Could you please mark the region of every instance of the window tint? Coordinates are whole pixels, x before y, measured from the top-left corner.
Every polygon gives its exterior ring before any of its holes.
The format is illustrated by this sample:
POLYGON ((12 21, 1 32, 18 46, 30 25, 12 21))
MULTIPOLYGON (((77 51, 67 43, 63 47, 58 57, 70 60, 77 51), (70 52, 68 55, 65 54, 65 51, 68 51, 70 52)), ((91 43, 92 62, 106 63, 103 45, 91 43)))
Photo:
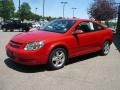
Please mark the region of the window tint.
POLYGON ((103 27, 95 23, 93 23, 93 28, 94 26, 95 31, 105 29, 103 27))
POLYGON ((77 27, 76 30, 82 30, 84 32, 89 32, 96 31, 104 29, 103 27, 95 23, 91 22, 84 22, 80 23, 77 27))
POLYGON ((88 22, 83 22, 79 24, 76 29, 78 30, 82 30, 84 32, 90 32, 94 30, 93 25, 92 23, 88 22))
POLYGON ((42 28, 44 31, 54 32, 63 33, 67 32, 74 24, 76 21, 77 20, 70 20, 58 19, 59 20, 55 20, 48 24, 42 28))

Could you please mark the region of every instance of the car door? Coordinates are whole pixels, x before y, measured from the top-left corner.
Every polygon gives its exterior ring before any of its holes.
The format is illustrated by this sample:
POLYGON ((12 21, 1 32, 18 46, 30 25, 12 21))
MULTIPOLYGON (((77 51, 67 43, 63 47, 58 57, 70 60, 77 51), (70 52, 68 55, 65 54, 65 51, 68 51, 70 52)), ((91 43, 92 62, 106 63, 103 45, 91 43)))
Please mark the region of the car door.
POLYGON ((99 38, 96 36, 98 36, 94 29, 93 23, 91 22, 81 22, 76 28, 76 30, 81 30, 84 32, 80 34, 76 34, 78 35, 74 37, 76 38, 79 45, 78 46, 78 51, 76 51, 80 54, 84 54, 96 51, 98 49, 97 45, 99 38))
POLYGON ((93 33, 94 33, 97 40, 97 41, 96 45, 98 49, 101 49, 103 42, 103 40, 105 36, 106 28, 104 27, 100 24, 93 22, 93 26, 94 30, 93 33))

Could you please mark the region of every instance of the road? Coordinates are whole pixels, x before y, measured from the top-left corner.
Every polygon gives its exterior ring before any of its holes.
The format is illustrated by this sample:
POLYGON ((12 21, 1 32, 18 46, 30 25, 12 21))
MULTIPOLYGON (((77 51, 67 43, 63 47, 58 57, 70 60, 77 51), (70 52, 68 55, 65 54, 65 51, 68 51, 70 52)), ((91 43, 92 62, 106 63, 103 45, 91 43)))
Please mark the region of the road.
POLYGON ((67 65, 62 69, 54 71, 48 71, 44 65, 31 67, 26 67, 15 63, 10 60, 6 55, 5 50, 5 46, 12 36, 20 32, 0 32, 0 90, 120 90, 120 52, 119 52, 114 44, 111 45, 111 49, 109 55, 105 56, 100 56, 100 55, 95 53, 82 56, 72 59, 71 60, 69 64, 67 65))

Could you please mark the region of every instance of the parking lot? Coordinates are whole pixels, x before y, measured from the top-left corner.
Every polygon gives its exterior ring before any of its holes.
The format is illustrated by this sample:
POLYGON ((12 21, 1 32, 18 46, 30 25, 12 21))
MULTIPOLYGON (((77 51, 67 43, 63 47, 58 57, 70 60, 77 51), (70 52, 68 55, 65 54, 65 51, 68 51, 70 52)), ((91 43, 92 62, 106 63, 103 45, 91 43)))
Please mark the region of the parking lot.
POLYGON ((111 49, 109 55, 105 56, 100 56, 99 54, 95 53, 82 56, 71 59, 70 63, 66 65, 63 69, 52 71, 47 70, 45 66, 44 65, 31 67, 26 67, 15 63, 10 60, 6 55, 5 50, 5 46, 12 36, 21 32, 4 32, 0 31, 0 90, 120 90, 120 53, 117 46, 118 45, 115 41, 111 46, 111 49))

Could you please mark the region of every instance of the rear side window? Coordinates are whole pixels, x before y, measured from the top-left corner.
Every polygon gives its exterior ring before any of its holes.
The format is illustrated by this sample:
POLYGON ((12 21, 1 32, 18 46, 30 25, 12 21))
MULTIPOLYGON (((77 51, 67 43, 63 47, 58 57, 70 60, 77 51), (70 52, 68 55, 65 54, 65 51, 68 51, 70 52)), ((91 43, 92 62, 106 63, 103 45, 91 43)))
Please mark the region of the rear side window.
POLYGON ((105 28, 93 22, 81 22, 76 28, 76 30, 81 30, 86 33, 87 32, 92 32, 102 30, 105 28))
POLYGON ((76 29, 78 30, 82 30, 84 32, 89 32, 94 31, 93 23, 89 22, 83 22, 79 24, 76 29))
POLYGON ((93 23, 93 26, 95 31, 102 30, 105 28, 95 23, 93 23))

